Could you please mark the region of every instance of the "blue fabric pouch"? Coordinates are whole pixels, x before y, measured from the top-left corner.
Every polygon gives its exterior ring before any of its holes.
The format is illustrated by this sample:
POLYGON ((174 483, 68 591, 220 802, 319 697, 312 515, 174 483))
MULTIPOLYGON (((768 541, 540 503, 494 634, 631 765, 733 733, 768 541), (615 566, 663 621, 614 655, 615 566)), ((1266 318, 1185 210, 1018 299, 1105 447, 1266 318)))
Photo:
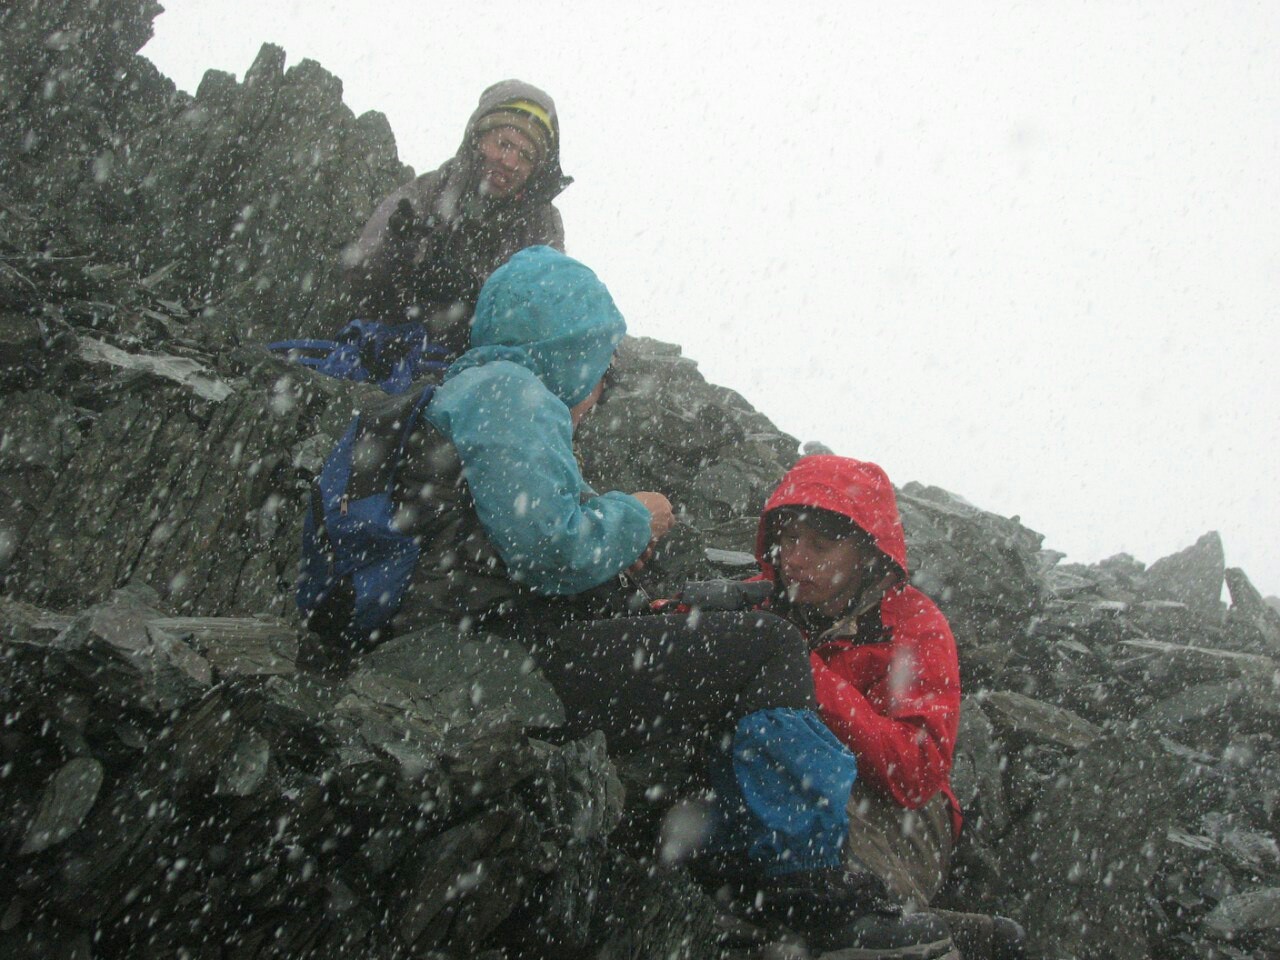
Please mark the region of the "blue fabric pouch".
POLYGON ((812 710, 776 708, 755 712, 738 721, 730 752, 717 754, 711 761, 711 780, 717 796, 718 822, 709 843, 711 853, 745 861, 747 866, 768 876, 841 867, 848 824, 847 803, 857 775, 856 759, 812 710))

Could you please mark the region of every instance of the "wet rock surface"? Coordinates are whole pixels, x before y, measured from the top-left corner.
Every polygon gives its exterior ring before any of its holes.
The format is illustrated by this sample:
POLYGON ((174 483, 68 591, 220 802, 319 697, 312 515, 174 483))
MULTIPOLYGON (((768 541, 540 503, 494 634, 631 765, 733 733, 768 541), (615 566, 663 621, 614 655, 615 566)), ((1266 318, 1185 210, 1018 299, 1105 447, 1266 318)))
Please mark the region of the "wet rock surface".
MULTIPOLYGON (((564 741, 559 702, 518 643, 438 627, 386 643, 339 677, 299 669, 300 634, 290 595, 305 488, 369 387, 329 380, 264 352, 273 336, 326 333, 347 319, 335 275, 341 252, 377 199, 409 174, 380 115, 353 116, 341 102, 341 83, 311 61, 284 70, 284 53, 267 46, 241 80, 210 72, 194 97, 178 91, 138 55, 158 7, 144 0, 19 1, 0 10, 0 416, 0 811, 0 956, 22 958, 718 957, 715 904, 682 870, 659 865, 635 825, 653 816, 643 771, 619 765, 600 736, 564 741)), ((1091 566, 1061 563, 1037 533, 937 488, 911 482, 899 494, 916 582, 940 603, 956 630, 966 694, 954 781, 968 818, 942 906, 1007 913, 1025 923, 1038 956, 1087 958, 1272 958, 1280 947, 1280 614, 1224 556, 1216 533, 1148 566, 1124 554, 1091 566)), ((760 505, 799 447, 735 392, 708 383, 677 346, 636 338, 622 347, 617 383, 580 431, 583 468, 600 488, 669 490, 682 522, 646 577, 654 593, 698 577, 744 572, 760 505)))

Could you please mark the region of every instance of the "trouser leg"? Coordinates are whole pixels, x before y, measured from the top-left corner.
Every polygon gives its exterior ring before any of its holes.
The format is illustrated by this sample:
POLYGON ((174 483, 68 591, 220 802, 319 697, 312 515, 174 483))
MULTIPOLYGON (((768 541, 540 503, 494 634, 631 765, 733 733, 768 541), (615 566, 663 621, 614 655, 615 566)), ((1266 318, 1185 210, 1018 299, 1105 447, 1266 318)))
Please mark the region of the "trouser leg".
POLYGON ((758 710, 774 707, 817 709, 806 643, 796 627, 772 614, 751 612, 722 612, 693 616, 680 614, 565 623, 539 636, 534 645, 534 655, 563 702, 570 729, 604 730, 612 748, 623 752, 670 740, 680 740, 729 729, 740 718, 758 710))
POLYGON ((915 812, 902 808, 863 782, 853 788, 848 806, 849 819, 844 868, 782 876, 764 884, 755 897, 763 906, 765 916, 805 935, 811 955, 819 959, 855 957, 871 960, 958 960, 959 955, 945 923, 929 913, 919 912, 943 883, 951 851, 951 826, 945 798, 940 795, 915 812))
POLYGON ((892 897, 917 909, 922 908, 935 896, 945 880, 949 866, 953 840, 947 801, 940 793, 916 811, 903 808, 861 780, 852 791, 848 807, 849 834, 846 846, 846 859, 850 874, 869 874, 882 882, 892 897))

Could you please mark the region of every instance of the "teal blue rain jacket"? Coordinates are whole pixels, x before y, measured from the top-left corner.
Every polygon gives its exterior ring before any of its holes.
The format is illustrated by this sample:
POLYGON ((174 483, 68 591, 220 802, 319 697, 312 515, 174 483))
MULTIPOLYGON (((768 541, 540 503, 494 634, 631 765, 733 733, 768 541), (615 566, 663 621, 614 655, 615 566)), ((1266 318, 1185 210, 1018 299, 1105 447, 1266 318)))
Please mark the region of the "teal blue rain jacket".
POLYGON ((478 299, 471 334, 471 348, 453 364, 424 414, 456 446, 479 519, 513 578, 545 596, 580 593, 607 581, 636 560, 650 540, 650 513, 635 497, 617 491, 599 495, 584 482, 573 453, 570 408, 586 398, 604 374, 625 332, 625 321, 602 282, 585 265, 545 245, 520 250, 488 279, 478 299))

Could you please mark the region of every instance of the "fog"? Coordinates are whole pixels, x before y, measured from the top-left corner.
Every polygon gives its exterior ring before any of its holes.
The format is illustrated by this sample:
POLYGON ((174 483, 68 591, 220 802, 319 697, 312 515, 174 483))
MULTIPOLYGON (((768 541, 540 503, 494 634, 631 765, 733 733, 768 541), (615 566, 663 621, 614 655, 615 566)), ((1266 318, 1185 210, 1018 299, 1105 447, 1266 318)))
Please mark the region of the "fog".
POLYGON ((895 481, 937 484, 988 510, 1019 517, 1071 560, 1089 563, 1123 550, 1148 563, 1220 530, 1230 565, 1243 567, 1263 593, 1280 594, 1275 478, 1280 474, 1280 397, 1274 373, 1280 308, 1280 8, 1264 4, 993 4, 904 7, 841 3, 453 4, 391 0, 375 5, 167 0, 145 54, 186 91, 212 66, 242 76, 264 41, 285 47, 291 64, 311 57, 342 79, 350 108, 386 113, 405 161, 422 173, 451 156, 481 89, 499 78, 521 77, 553 94, 561 114, 564 169, 577 180, 560 198, 570 253, 592 266, 611 288, 634 334, 680 343, 709 379, 736 389, 789 433, 883 465, 895 481))

